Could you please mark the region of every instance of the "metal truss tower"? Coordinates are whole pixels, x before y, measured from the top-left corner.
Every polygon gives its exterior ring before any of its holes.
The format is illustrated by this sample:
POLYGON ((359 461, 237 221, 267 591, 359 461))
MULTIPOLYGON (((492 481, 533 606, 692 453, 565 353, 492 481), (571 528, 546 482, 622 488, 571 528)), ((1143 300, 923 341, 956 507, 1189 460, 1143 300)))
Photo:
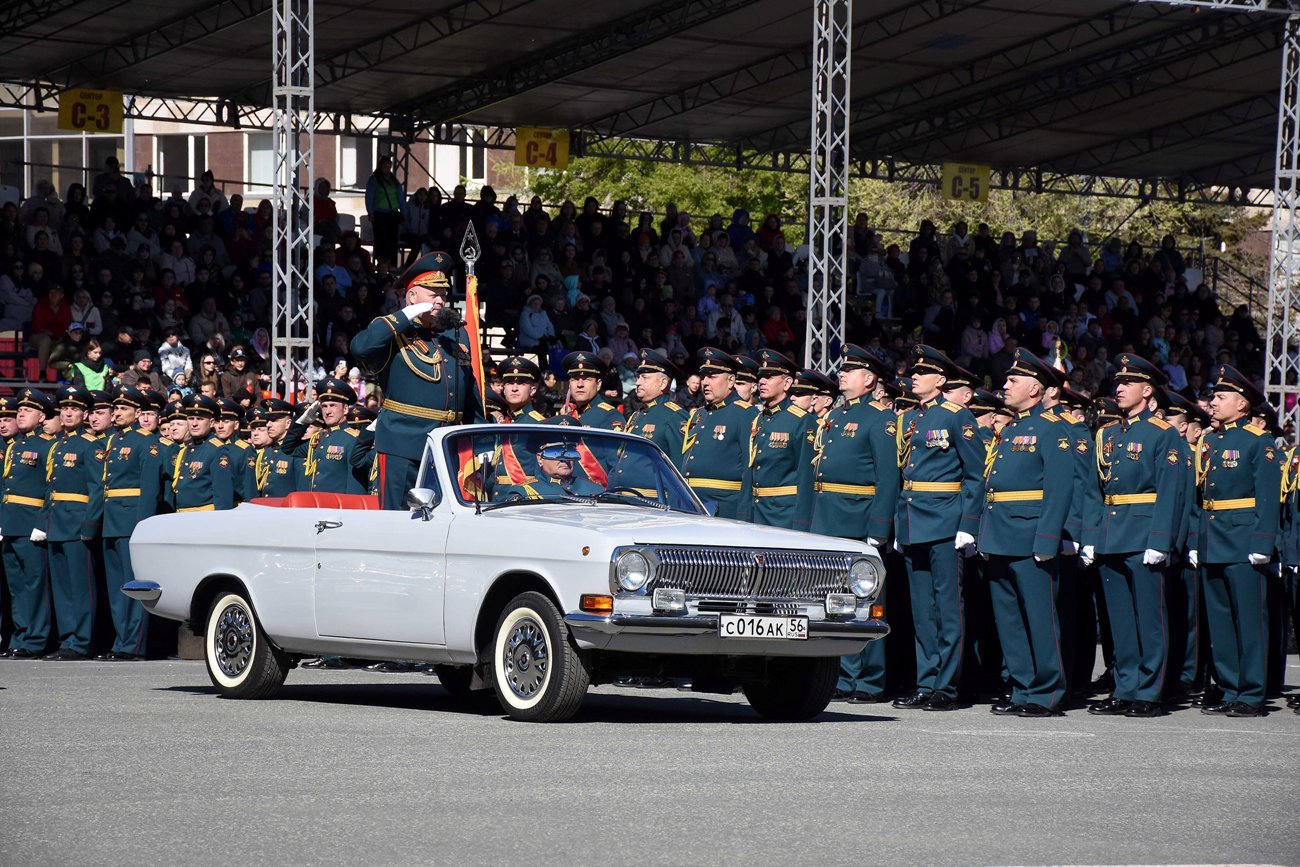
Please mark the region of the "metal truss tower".
POLYGON ((849 110, 851 59, 852 0, 814 0, 814 17, 808 231, 809 254, 808 296, 804 366, 830 372, 844 340, 847 293, 846 253, 849 164, 849 110))
POLYGON ((274 163, 273 200, 276 216, 273 229, 272 356, 272 388, 291 401, 311 384, 314 295, 312 259, 312 207, 314 131, 316 124, 314 74, 314 0, 276 0, 272 5, 273 64, 272 121, 274 163))
POLYGON ((1286 19, 1278 114, 1278 130, 1266 338, 1266 393, 1277 408, 1284 425, 1290 419, 1300 431, 1300 221, 1300 127, 1300 15, 1292 14, 1286 19))

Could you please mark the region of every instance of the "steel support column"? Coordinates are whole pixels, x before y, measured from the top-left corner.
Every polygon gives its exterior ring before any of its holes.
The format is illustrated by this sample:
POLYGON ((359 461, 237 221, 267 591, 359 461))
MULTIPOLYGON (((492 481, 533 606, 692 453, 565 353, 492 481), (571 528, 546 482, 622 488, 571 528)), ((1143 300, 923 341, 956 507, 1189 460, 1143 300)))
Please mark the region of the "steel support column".
POLYGON ((276 217, 273 230, 272 355, 272 388, 291 400, 309 384, 313 350, 314 289, 313 285, 311 191, 314 181, 313 155, 316 118, 314 94, 314 0, 275 0, 272 9, 273 64, 274 70, 272 125, 274 160, 273 201, 276 217))
POLYGON ((1300 351, 1300 223, 1300 59, 1300 15, 1290 15, 1286 21, 1278 115, 1278 129, 1266 346, 1267 395, 1278 408, 1280 417, 1295 422, 1300 430, 1300 363, 1296 354, 1300 351))
POLYGON ((846 249, 849 165, 849 109, 851 61, 852 0, 814 0, 814 13, 808 240, 809 246, 808 301, 804 366, 830 372, 844 339, 847 284, 846 249))

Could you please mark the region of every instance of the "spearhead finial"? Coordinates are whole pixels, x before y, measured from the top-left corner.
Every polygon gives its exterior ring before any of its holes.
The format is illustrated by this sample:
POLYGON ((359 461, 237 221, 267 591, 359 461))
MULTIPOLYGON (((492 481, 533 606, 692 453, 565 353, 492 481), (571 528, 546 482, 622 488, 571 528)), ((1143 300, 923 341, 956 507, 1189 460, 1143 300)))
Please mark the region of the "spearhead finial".
POLYGON ((459 251, 460 256, 470 269, 472 274, 473 265, 481 256, 481 246, 472 221, 468 221, 459 251))

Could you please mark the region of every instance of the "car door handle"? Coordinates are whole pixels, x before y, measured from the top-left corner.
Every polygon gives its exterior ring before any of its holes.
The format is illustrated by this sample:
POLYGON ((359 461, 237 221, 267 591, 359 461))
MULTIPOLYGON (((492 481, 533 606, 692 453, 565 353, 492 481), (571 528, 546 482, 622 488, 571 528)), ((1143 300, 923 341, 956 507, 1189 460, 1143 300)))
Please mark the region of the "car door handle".
POLYGON ((321 520, 317 522, 315 526, 318 535, 328 529, 334 529, 342 527, 342 522, 321 520))

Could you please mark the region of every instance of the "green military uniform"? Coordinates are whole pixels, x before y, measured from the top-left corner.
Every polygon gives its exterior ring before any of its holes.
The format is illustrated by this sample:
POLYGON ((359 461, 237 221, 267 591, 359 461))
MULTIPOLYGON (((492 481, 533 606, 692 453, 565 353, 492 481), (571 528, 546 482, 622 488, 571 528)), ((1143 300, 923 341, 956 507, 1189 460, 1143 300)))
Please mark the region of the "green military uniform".
MULTIPOLYGON (((1169 686, 1176 687, 1179 696, 1195 692, 1200 679, 1202 631, 1200 625, 1201 596, 1199 571, 1190 552, 1196 551, 1200 520, 1200 514, 1194 464, 1194 448, 1189 444, 1187 448, 1184 474, 1186 491, 1175 548, 1175 555, 1167 573, 1166 592, 1166 605, 1169 630, 1168 652, 1169 686)), ((1205 428, 1209 428, 1209 418, 1196 404, 1176 392, 1166 390, 1163 396, 1167 419, 1181 415, 1205 428)))
MULTIPOLYGON (((277 498, 284 497, 296 490, 295 467, 295 458, 283 449, 282 442, 273 441, 268 445, 256 450, 254 469, 258 496, 277 498)), ((288 403, 278 399, 267 399, 258 410, 257 423, 264 425, 271 421, 288 417, 292 411, 288 403)))
MULTIPOLYGON (((374 438, 376 477, 381 509, 404 510, 406 493, 414 485, 428 432, 444 425, 478 421, 484 418, 470 364, 469 337, 463 327, 431 327, 409 318, 406 312, 398 311, 374 320, 351 340, 350 351, 385 394, 374 438)), ((444 294, 450 290, 451 257, 443 252, 431 252, 410 266, 399 281, 399 288, 422 287, 444 294)), ((332 446, 347 446, 341 439, 332 446)), ((341 474, 333 481, 346 482, 341 474)))
MULTIPOLYGON (((521 449, 516 449, 512 438, 502 438, 497 446, 493 464, 496 474, 495 482, 498 487, 523 484, 535 480, 537 472, 534 456, 521 449)), ((541 370, 535 363, 521 356, 509 356, 498 366, 497 371, 504 384, 519 383, 535 386, 541 381, 541 370)), ((513 408, 508 405, 504 398, 493 393, 489 398, 489 404, 493 403, 494 396, 500 403, 499 410, 504 416, 506 423, 527 424, 539 424, 547 421, 547 417, 536 408, 531 401, 513 408)))
MULTIPOLYGON (((1198 561, 1204 571, 1206 607, 1216 678, 1224 693, 1221 705, 1201 708, 1203 712, 1249 717, 1262 713, 1266 694, 1267 660, 1267 580, 1278 532, 1283 459, 1265 431, 1233 421, 1205 434, 1196 461, 1201 503, 1201 523, 1198 538, 1198 561)), ((1254 405, 1265 399, 1252 383, 1235 369, 1224 365, 1213 389, 1244 394, 1254 405)))
MULTIPOLYGON (((976 536, 984 503, 983 471, 986 454, 970 411, 939 396, 927 400, 904 413, 898 426, 898 450, 903 482, 895 517, 895 535, 902 548, 908 573, 917 650, 917 693, 894 703, 900 707, 923 707, 946 710, 953 706, 961 673, 964 630, 962 611, 962 557, 954 545, 957 533, 976 536)), ((955 371, 955 365, 938 350, 919 344, 911 367, 914 373, 946 375, 955 371)))
MULTIPOLYGON (((546 424, 569 425, 576 423, 581 426, 620 431, 624 429, 626 419, 616 406, 597 397, 584 405, 567 402, 557 415, 546 420, 546 424)), ((581 456, 581 471, 590 480, 603 488, 607 486, 609 469, 617 458, 617 454, 613 450, 598 455, 585 444, 578 444, 578 451, 581 456)), ((602 378, 606 372, 606 365, 595 353, 575 350, 562 359, 562 367, 570 379, 580 376, 602 378)))
MULTIPOLYGON (((749 516, 748 502, 740 495, 749 459, 750 434, 759 409, 733 394, 726 398, 708 403, 689 412, 683 437, 681 466, 684 476, 697 495, 716 504, 715 513, 718 517, 747 520, 749 516)), ((697 353, 700 375, 705 376, 721 373, 737 373, 739 361, 718 348, 706 347, 697 353)))
MULTIPOLYGON (((1167 626, 1163 587, 1168 555, 1175 549, 1186 498, 1186 447, 1172 426, 1143 409, 1135 415, 1103 426, 1096 436, 1096 456, 1103 500, 1095 548, 1114 648, 1116 686, 1111 698, 1089 709, 1091 713, 1148 716, 1158 713, 1165 680, 1167 657, 1167 626)), ((1164 373, 1141 357, 1125 353, 1116 358, 1118 381, 1148 382, 1159 388, 1165 381, 1164 373)))
MULTIPOLYGON (((164 481, 164 489, 169 489, 172 479, 171 474, 175 467, 177 458, 184 443, 175 441, 165 435, 160 433, 158 440, 160 448, 160 454, 166 474, 164 481)), ((185 420, 184 410, 182 405, 178 400, 166 405, 160 415, 160 431, 165 429, 168 424, 177 420, 185 420)))
MULTIPOLYGON (((810 513, 807 502, 810 496, 817 420, 813 414, 793 405, 787 397, 779 402, 763 406, 752 424, 749 464, 742 490, 749 503, 751 520, 756 524, 807 530, 810 513)), ((794 377, 796 371, 793 364, 778 351, 765 349, 760 351, 760 379, 784 376, 794 377)))
MULTIPOLYGON (((225 447, 230 459, 235 498, 237 503, 257 496, 256 461, 255 451, 247 441, 241 438, 237 431, 228 437, 216 436, 225 447)), ((225 398, 217 398, 218 419, 223 422, 234 422, 242 425, 245 419, 245 414, 242 408, 232 400, 225 398)))
MULTIPOLYGON (((235 476, 238 471, 225 442, 211 432, 204 440, 187 443, 179 452, 172 482, 172 501, 177 513, 231 509, 236 505, 235 476)), ((216 418, 221 409, 216 401, 204 395, 192 395, 186 398, 185 405, 187 415, 208 416, 216 418)))
MULTIPOLYGON (((893 517, 900 486, 896 457, 897 417, 892 408, 865 395, 847 400, 841 407, 830 410, 818 428, 814 446, 810 531, 825 535, 869 541, 882 551, 892 535, 893 517)), ((842 657, 837 690, 852 700, 880 699, 886 690, 886 650, 884 641, 870 641, 860 653, 842 657)), ((841 370, 869 369, 879 377, 888 376, 886 365, 862 347, 847 343, 842 350, 841 370)))
MULTIPOLYGON (((128 424, 113 431, 100 445, 103 450, 103 485, 93 493, 89 513, 91 520, 99 519, 102 525, 106 583, 115 639, 109 658, 126 659, 144 656, 147 640, 147 616, 141 603, 119 592, 122 585, 134 579, 129 550, 129 539, 137 524, 158 512, 164 479, 167 474, 158 437, 128 424)), ((135 388, 123 388, 113 402, 138 409, 146 405, 148 398, 135 388)))
MULTIPOLYGON (((664 394, 650 399, 626 421, 625 430, 648 439, 660 448, 674 465, 680 468, 685 427, 688 415, 687 411, 666 395, 672 392, 666 390, 664 394)), ((657 477, 658 464, 639 451, 628 452, 620 449, 610 475, 609 488, 626 487, 635 489, 645 497, 657 498, 663 481, 657 477)), ((668 378, 667 389, 671 389, 672 381, 682 379, 681 372, 663 353, 652 349, 642 349, 637 374, 660 374, 668 378)))
MULTIPOLYGON (((1058 480, 1073 478, 1076 446, 1068 425, 1054 413, 1037 406, 1020 412, 1003 428, 986 466, 986 506, 981 521, 977 547, 988 561, 986 570, 1001 647, 1012 689, 1010 705, 994 706, 997 711, 1025 716, 1049 715, 1057 710, 1067 694, 1056 604, 1056 589, 1061 541, 1075 488, 1058 480)), ((1023 348, 1018 350, 1008 376, 1033 378, 1046 387, 1057 384, 1055 372, 1044 362, 1023 348)))
POLYGON ((1085 517, 1092 523, 1099 518, 1101 509, 1100 488, 1096 482, 1096 468, 1092 432, 1078 407, 1087 405, 1087 398, 1068 389, 1061 374, 1059 378, 1063 403, 1054 410, 1071 437, 1073 465, 1073 494, 1062 538, 1062 556, 1058 564, 1059 576, 1057 607, 1060 620, 1062 649, 1067 691, 1080 693, 1090 687, 1097 639, 1096 614, 1085 570, 1077 556, 1085 546, 1095 545, 1096 526, 1085 526, 1085 517))
MULTIPOLYGON (((59 654, 71 659, 89 656, 96 603, 96 583, 91 546, 98 533, 97 523, 90 518, 91 492, 103 485, 103 453, 97 436, 82 429, 65 432, 51 450, 47 470, 48 490, 45 529, 49 554, 52 597, 59 635, 59 654)), ((89 392, 76 386, 68 386, 59 392, 59 406, 74 406, 89 412, 95 403, 89 392)))
MULTIPOLYGON (((46 548, 31 539, 33 530, 44 528, 46 520, 47 460, 57 438, 43 433, 38 426, 35 430, 17 436, 6 448, 2 482, 4 493, 0 513, 3 560, 10 596, 13 628, 7 655, 13 658, 29 658, 43 655, 49 638, 50 620, 49 588, 46 577, 46 548)), ((51 418, 57 411, 53 399, 35 389, 24 389, 19 396, 17 406, 20 413, 25 408, 36 410, 51 418)))
MULTIPOLYGON (((374 436, 368 431, 359 431, 345 423, 327 428, 304 440, 307 425, 297 421, 291 424, 282 444, 282 451, 305 460, 309 485, 308 490, 348 494, 368 494, 374 436)), ((350 404, 356 403, 355 393, 346 383, 334 378, 328 378, 317 384, 318 401, 332 400, 350 404)))

